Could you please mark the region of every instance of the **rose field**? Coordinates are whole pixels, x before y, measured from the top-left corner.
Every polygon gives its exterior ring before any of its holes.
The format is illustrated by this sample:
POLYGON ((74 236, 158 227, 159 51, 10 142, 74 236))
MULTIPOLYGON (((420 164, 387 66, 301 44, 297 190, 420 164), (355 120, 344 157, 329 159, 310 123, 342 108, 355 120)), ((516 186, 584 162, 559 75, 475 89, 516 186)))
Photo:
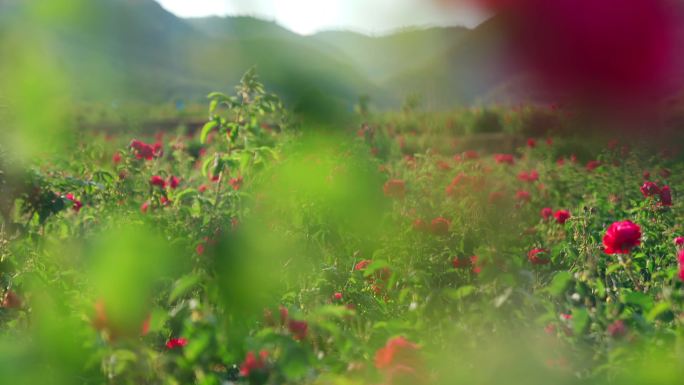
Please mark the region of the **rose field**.
POLYGON ((362 105, 343 129, 334 131, 298 118, 250 70, 233 92, 209 94, 207 123, 197 131, 184 126, 154 133, 131 126, 117 131, 76 130, 69 133, 62 149, 19 161, 6 147, 0 174, 2 221, 0 236, 0 383, 10 385, 59 384, 202 384, 681 384, 684 376, 684 235, 682 142, 668 138, 652 145, 643 144, 644 134, 592 134, 581 130, 575 112, 558 105, 523 105, 515 107, 467 108, 436 114, 408 105, 400 112, 371 113, 362 105))

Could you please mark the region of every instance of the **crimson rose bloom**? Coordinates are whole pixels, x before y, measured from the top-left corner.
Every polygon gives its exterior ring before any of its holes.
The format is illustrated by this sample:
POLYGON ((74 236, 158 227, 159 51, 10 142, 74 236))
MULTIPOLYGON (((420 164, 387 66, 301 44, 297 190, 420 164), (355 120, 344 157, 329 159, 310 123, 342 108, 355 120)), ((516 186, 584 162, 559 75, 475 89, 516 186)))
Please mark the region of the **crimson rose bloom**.
POLYGON ((507 164, 512 165, 515 163, 515 159, 513 155, 509 154, 495 154, 494 157, 496 163, 501 164, 507 164))
POLYGON ((180 180, 178 177, 174 176, 170 176, 168 179, 168 184, 171 189, 175 189, 179 186, 180 182, 180 180))
POLYGON ((248 352, 246 357, 240 368, 240 376, 245 377, 249 377, 253 372, 257 371, 261 371, 265 368, 268 357, 268 352, 264 350, 260 351, 258 358, 253 352, 248 352))
POLYGON ((542 209, 540 213, 541 217, 545 220, 547 220, 554 215, 553 210, 550 208, 546 207, 542 209))
POLYGON ((188 342, 188 340, 184 338, 173 338, 168 341, 167 341, 166 345, 167 349, 172 349, 186 346, 188 342))
POLYGON ((606 254, 629 254, 632 248, 640 245, 641 231, 640 227, 636 224, 628 220, 624 221, 616 222, 610 225, 603 238, 603 243, 606 254))
POLYGON ((564 224, 571 216, 569 211, 567 210, 559 210, 555 212, 554 216, 558 224, 564 224))
POLYGON ((166 183, 162 177, 157 175, 151 177, 149 183, 154 186, 157 186, 161 188, 165 188, 166 184, 166 183))
POLYGON ((622 337, 626 335, 627 333, 627 328, 623 320, 616 320, 616 321, 609 325, 607 329, 608 334, 612 337, 617 339, 622 337))
POLYGON ((295 340, 302 340, 306 337, 308 329, 308 324, 306 321, 302 321, 290 320, 288 324, 288 328, 292 335, 295 340))
POLYGON ((684 247, 684 237, 680 236, 674 239, 674 242, 677 247, 684 247))
POLYGON ((546 256, 547 250, 545 249, 532 249, 528 254, 528 259, 532 264, 537 265, 542 265, 550 263, 550 259, 546 256))
POLYGON ((599 167, 602 164, 598 161, 594 160, 590 161, 586 164, 586 170, 588 171, 592 171, 599 167))
POLYGON ((375 357, 375 365, 379 370, 387 369, 393 366, 402 365, 408 366, 413 365, 419 360, 418 349, 419 351, 419 346, 400 336, 388 340, 385 346, 377 351, 375 357))
POLYGON ((650 197, 655 195, 660 194, 661 190, 660 189, 655 182, 646 181, 641 187, 640 190, 644 197, 650 197))
POLYGON ((72 209, 76 212, 79 212, 83 205, 81 201, 75 198, 75 196, 71 193, 69 193, 65 195, 65 198, 73 203, 72 209))
POLYGON ((405 183, 403 180, 395 179, 391 179, 384 184, 383 190, 385 195, 389 197, 396 198, 403 198, 405 195, 405 183))
POLYGON ((430 230, 433 234, 443 236, 448 234, 449 233, 450 221, 442 217, 438 217, 438 218, 433 219, 431 223, 430 230))
POLYGON ((660 204, 663 206, 672 206, 672 200, 671 191, 669 186, 664 186, 660 191, 660 204))

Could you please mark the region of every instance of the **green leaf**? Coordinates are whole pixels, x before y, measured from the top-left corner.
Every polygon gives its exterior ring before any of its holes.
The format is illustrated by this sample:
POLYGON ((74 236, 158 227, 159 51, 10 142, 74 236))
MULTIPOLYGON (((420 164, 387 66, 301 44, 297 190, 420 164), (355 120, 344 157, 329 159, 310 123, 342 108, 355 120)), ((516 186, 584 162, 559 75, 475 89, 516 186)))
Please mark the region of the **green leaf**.
POLYGON ((608 275, 612 274, 620 268, 620 264, 616 264, 618 263, 610 265, 606 268, 606 275, 608 275))
POLYGON ((566 289, 568 285, 572 280, 572 274, 568 272, 562 271, 555 275, 553 279, 549 285, 547 289, 552 295, 558 296, 562 294, 566 289))
POLYGON ((212 131, 210 130, 212 130, 218 126, 218 122, 215 120, 211 120, 204 125, 201 131, 200 142, 205 145, 208 134, 212 131))
POLYGON ((670 304, 665 302, 660 302, 654 306, 648 314, 646 318, 651 322, 655 321, 659 316, 666 312, 670 310, 671 308, 670 304))
POLYGON ((465 298, 471 295, 476 292, 476 287, 471 285, 466 285, 468 286, 463 286, 453 290, 448 290, 446 293, 449 297, 453 299, 460 300, 465 298))
POLYGON ((625 303, 638 306, 642 308, 643 310, 648 311, 653 307, 654 303, 653 299, 649 296, 643 293, 639 292, 628 292, 624 294, 622 299, 625 303))
POLYGON ((200 281, 200 277, 194 274, 190 274, 180 278, 180 279, 175 282, 173 289, 169 297, 169 302, 173 302, 186 293, 191 289, 200 281))
POLYGON ((587 310, 583 308, 579 308, 572 311, 572 320, 574 333, 578 335, 582 334, 587 326, 590 319, 589 314, 587 310))

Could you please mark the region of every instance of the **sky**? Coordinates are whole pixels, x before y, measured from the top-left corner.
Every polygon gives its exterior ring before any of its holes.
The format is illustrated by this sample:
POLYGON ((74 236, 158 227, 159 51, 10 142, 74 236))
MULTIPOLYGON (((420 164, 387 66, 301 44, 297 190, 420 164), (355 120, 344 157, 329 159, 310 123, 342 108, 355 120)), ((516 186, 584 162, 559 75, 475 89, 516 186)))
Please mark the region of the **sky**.
POLYGON ((276 21, 281 25, 297 33, 307 35, 323 30, 346 29, 371 34, 381 34, 405 27, 414 26, 447 25, 463 25, 472 27, 478 24, 484 17, 482 13, 474 9, 465 7, 446 9, 429 0, 156 0, 167 10, 181 17, 200 17, 214 15, 248 15, 276 21))

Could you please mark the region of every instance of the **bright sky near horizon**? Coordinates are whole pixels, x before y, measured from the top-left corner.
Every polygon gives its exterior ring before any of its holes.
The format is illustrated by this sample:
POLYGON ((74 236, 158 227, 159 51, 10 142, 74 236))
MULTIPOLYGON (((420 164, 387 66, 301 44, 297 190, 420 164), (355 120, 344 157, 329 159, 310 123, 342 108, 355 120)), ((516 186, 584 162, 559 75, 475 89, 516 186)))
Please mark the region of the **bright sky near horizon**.
POLYGON ((181 17, 200 17, 214 15, 250 15, 272 20, 293 31, 302 34, 311 34, 322 30, 345 29, 374 34, 382 33, 409 26, 448 25, 463 25, 471 27, 476 25, 484 19, 484 15, 477 10, 463 7, 447 9, 439 6, 434 1, 422 0, 156 0, 167 10, 181 17))

